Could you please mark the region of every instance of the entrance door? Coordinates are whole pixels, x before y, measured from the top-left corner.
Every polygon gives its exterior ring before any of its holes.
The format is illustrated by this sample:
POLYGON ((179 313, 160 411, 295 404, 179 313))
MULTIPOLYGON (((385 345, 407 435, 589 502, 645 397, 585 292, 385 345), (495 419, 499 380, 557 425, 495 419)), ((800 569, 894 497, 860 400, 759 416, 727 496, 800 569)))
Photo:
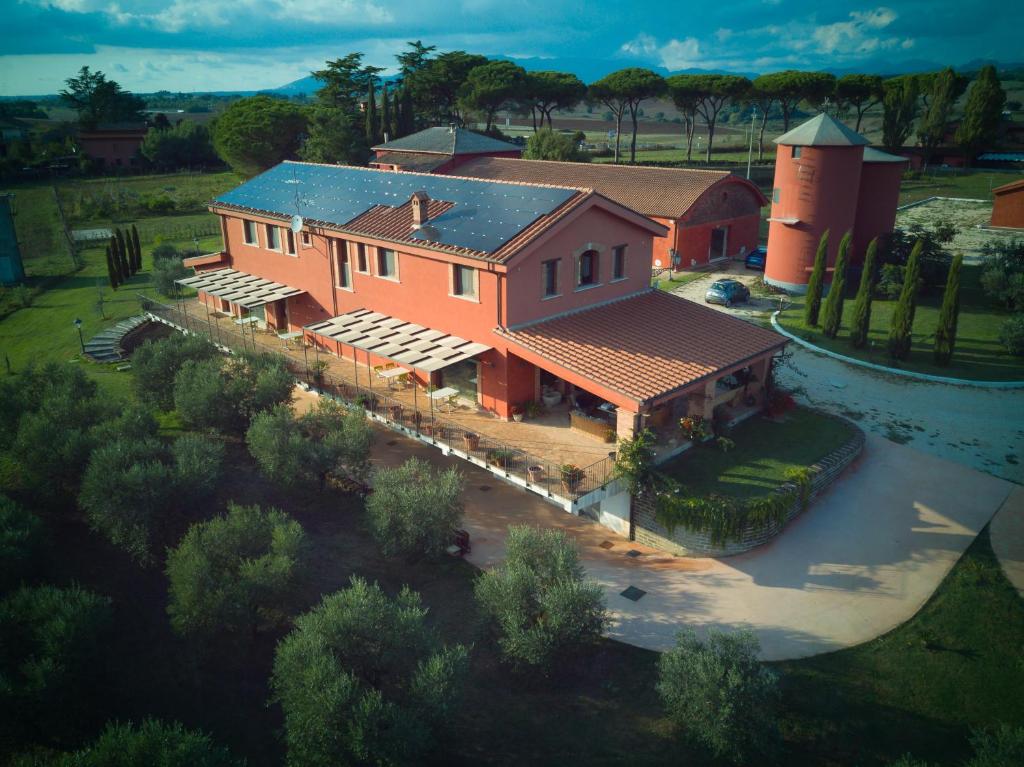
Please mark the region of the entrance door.
POLYGON ((289 331, 287 319, 286 304, 285 300, 278 300, 269 305, 274 326, 279 331, 289 331))
POLYGON ((249 311, 249 316, 256 318, 257 322, 256 323, 260 329, 266 329, 266 318, 265 305, 261 305, 256 307, 252 307, 249 311))
POLYGON ((709 257, 711 260, 727 257, 727 239, 728 229, 725 227, 719 227, 712 230, 709 257))
POLYGON ((442 369, 442 385, 457 389, 461 398, 474 403, 479 403, 479 364, 476 360, 468 359, 448 366, 442 369))

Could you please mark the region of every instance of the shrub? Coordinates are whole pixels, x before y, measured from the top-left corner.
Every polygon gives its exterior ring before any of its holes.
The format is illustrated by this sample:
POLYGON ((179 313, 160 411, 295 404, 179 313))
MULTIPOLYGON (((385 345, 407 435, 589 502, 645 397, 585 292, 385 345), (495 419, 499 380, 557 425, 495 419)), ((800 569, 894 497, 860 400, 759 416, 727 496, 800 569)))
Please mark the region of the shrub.
POLYGON ((825 230, 819 242, 811 274, 808 283, 804 309, 804 323, 809 327, 817 326, 819 317, 823 287, 827 265, 827 255, 829 235, 829 230, 825 230))
POLYGON ((735 443, 733 440, 723 436, 716 439, 716 444, 723 453, 726 453, 735 448, 735 443))
POLYGON ((999 336, 1000 342, 1010 354, 1017 356, 1024 356, 1024 314, 1019 314, 1005 321, 1001 327, 999 336))
POLYGON ((709 630, 707 643, 700 642, 692 630, 679 633, 675 647, 663 654, 659 661, 658 691, 670 719, 690 737, 708 747, 716 756, 740 764, 756 756, 759 761, 768 761, 767 756, 777 745, 778 735, 775 714, 779 701, 777 675, 758 661, 759 641, 750 630, 729 634, 709 630))
POLYGON ((52 586, 22 587, 0 600, 0 728, 19 730, 33 729, 32 736, 52 741, 61 739, 75 727, 75 720, 87 713, 104 635, 110 627, 112 615, 110 600, 75 586, 63 589, 52 586))
POLYGON ((480 575, 475 584, 475 596, 482 613, 496 634, 503 657, 516 668, 550 673, 562 662, 598 639, 607 624, 603 593, 599 585, 585 579, 576 548, 561 530, 514 526, 509 528, 506 543, 506 561, 499 566, 480 575))
POLYGON ((43 526, 39 517, 3 495, 0 495, 0 589, 6 588, 16 583, 26 572, 41 548, 43 539, 43 526))
POLYGON ((208 634, 223 630, 239 633, 257 631, 261 623, 273 625, 281 622, 298 580, 298 560, 304 537, 302 527, 278 510, 263 511, 257 506, 242 506, 231 503, 226 514, 191 526, 179 544, 168 552, 166 571, 169 582, 169 612, 172 628, 181 635, 208 634))
POLYGON ((982 286, 989 298, 1009 309, 1024 309, 1024 239, 998 243, 988 243, 982 248, 985 266, 980 278, 982 286))
POLYGON ((161 259, 154 261, 152 269, 152 278, 157 291, 166 296, 176 296, 180 290, 176 281, 191 276, 191 272, 183 263, 181 259, 161 259))
POLYGON ((175 476, 175 487, 178 503, 183 506, 196 503, 212 495, 221 477, 225 451, 224 444, 220 441, 194 434, 184 434, 176 439, 172 445, 171 452, 175 476))
POLYGON ((583 162, 589 162, 590 155, 578 149, 578 144, 572 136, 554 132, 549 128, 541 128, 527 139, 526 147, 522 155, 524 159, 583 162))
MULTIPOLYGON (((951 258, 945 247, 955 237, 957 230, 951 225, 943 224, 927 229, 918 224, 914 224, 905 231, 898 229, 884 237, 884 245, 879 252, 883 255, 883 263, 904 266, 908 265, 915 247, 921 247, 918 258, 919 280, 916 287, 918 291, 934 289, 944 284, 951 258)), ((899 295, 899 290, 892 297, 899 295)))
POLYGON ((707 425, 701 416, 693 415, 680 419, 680 430, 684 438, 691 441, 698 442, 704 440, 708 435, 707 425))
POLYGON ((441 555, 452 542, 453 533, 460 526, 463 513, 462 494, 465 483, 462 474, 455 469, 433 470, 427 462, 416 458, 411 458, 397 468, 383 468, 377 471, 373 480, 373 493, 367 498, 366 509, 369 528, 385 555, 425 556, 432 557, 441 555))
POLYGON ((140 400, 153 407, 168 411, 174 407, 174 381, 178 372, 187 361, 202 361, 217 358, 221 355, 212 343, 200 337, 181 334, 175 334, 158 341, 147 341, 135 350, 132 357, 132 371, 135 388, 140 400))
POLYGON ((1016 727, 1003 723, 993 728, 982 730, 977 730, 972 734, 971 743, 975 751, 974 756, 966 763, 965 767, 1013 767, 1024 763, 1024 727, 1016 727))
POLYGON ((159 261, 169 260, 173 261, 182 259, 182 254, 175 245, 167 243, 157 245, 152 251, 151 254, 152 261, 155 266, 159 261))
POLYGON ((273 700, 282 706, 289 767, 332 767, 339 764, 371 764, 388 765, 421 763, 455 708, 467 662, 467 651, 463 646, 442 647, 425 623, 426 612, 417 594, 404 587, 393 600, 377 586, 353 576, 350 587, 325 597, 318 607, 296 619, 294 629, 277 646, 271 680, 273 700))
POLYGON ((114 723, 108 724, 98 739, 83 749, 53 762, 53 767, 169 767, 177 765, 193 767, 244 767, 244 760, 235 759, 227 749, 214 743, 209 736, 199 731, 187 730, 177 722, 168 724, 155 720, 147 720, 137 727, 131 724, 114 723))
POLYGON ((904 280, 905 267, 894 264, 886 264, 882 266, 877 283, 875 287, 875 292, 878 297, 890 300, 896 300, 902 292, 904 280))
POLYGON ((649 429, 643 429, 632 439, 621 439, 618 444, 615 461, 615 475, 625 481, 628 491, 631 496, 639 495, 651 483, 655 456, 655 434, 649 429))

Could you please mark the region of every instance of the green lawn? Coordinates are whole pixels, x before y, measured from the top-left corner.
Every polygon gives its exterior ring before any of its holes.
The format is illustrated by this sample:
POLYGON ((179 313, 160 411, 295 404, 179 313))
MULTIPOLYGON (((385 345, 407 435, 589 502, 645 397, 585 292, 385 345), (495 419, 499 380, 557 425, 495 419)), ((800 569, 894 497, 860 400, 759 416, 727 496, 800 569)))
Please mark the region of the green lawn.
POLYGON ((710 276, 710 272, 694 271, 685 271, 681 272, 672 272, 665 276, 660 276, 652 277, 652 286, 664 291, 669 292, 673 291, 677 288, 682 286, 710 276))
POLYGON ((901 186, 899 204, 903 205, 934 196, 992 200, 991 189, 1019 178, 1019 174, 967 170, 929 173, 921 178, 914 180, 904 180, 901 186))
POLYGON ((1001 324, 1011 315, 990 305, 980 286, 980 266, 964 265, 962 272, 961 303, 956 348, 950 366, 939 366, 934 363, 932 353, 941 297, 938 293, 920 297, 915 316, 911 356, 906 362, 898 363, 887 357, 886 346, 895 301, 873 300, 869 346, 859 350, 853 348, 848 340, 848 330, 854 303, 852 299, 845 300, 843 325, 836 339, 825 339, 818 328, 807 328, 803 322, 803 298, 798 296, 792 298, 793 303, 779 317, 781 325, 795 334, 827 349, 878 364, 930 374, 977 380, 1024 380, 1024 359, 1008 354, 998 340, 1001 324))
POLYGON ((724 453, 712 442, 691 450, 660 467, 662 471, 677 480, 693 495, 717 494, 745 498, 763 495, 783 483, 787 469, 808 466, 844 443, 851 435, 850 427, 838 420, 804 408, 797 408, 778 421, 756 416, 736 426, 727 436, 735 442, 735 447, 724 453))

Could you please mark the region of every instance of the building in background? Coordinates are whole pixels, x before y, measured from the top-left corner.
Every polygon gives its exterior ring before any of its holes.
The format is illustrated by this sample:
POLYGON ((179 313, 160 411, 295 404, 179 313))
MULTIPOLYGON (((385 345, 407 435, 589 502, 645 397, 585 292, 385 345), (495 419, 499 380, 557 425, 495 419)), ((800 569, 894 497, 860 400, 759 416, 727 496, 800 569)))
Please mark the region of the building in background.
POLYGON ((992 226, 1011 228, 1024 228, 1024 178, 993 189, 994 200, 991 221, 992 226))
POLYGON ((900 184, 906 160, 868 147, 868 140, 827 114, 820 114, 774 140, 778 145, 769 224, 768 253, 765 274, 765 282, 795 293, 805 293, 820 239, 826 230, 830 233, 827 266, 834 267, 840 240, 847 231, 853 234, 851 264, 859 264, 871 239, 890 233, 894 227, 900 184))
POLYGON ((84 155, 101 165, 106 170, 135 167, 141 163, 140 148, 149 128, 144 123, 127 123, 112 125, 101 125, 94 129, 82 129, 78 135, 78 143, 84 155))
POLYGON ((14 196, 10 194, 0 194, 0 284, 8 286, 19 284, 24 280, 25 275, 13 217, 13 202, 14 196))
POLYGON ((434 127, 373 147, 374 157, 369 160, 369 166, 385 170, 397 170, 442 173, 450 171, 464 163, 480 157, 498 157, 517 158, 521 156, 521 150, 519 146, 452 125, 448 127, 434 127))

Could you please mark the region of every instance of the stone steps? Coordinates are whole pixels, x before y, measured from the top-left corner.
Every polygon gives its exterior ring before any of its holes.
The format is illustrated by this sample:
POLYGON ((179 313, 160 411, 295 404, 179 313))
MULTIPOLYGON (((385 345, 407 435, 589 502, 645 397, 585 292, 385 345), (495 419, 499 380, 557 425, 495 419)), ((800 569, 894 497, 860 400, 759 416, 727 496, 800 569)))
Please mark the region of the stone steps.
POLYGON ((95 361, 103 363, 117 362, 124 359, 124 352, 121 346, 121 342, 127 334, 149 321, 148 316, 140 315, 119 322, 97 334, 84 344, 86 356, 95 361))

